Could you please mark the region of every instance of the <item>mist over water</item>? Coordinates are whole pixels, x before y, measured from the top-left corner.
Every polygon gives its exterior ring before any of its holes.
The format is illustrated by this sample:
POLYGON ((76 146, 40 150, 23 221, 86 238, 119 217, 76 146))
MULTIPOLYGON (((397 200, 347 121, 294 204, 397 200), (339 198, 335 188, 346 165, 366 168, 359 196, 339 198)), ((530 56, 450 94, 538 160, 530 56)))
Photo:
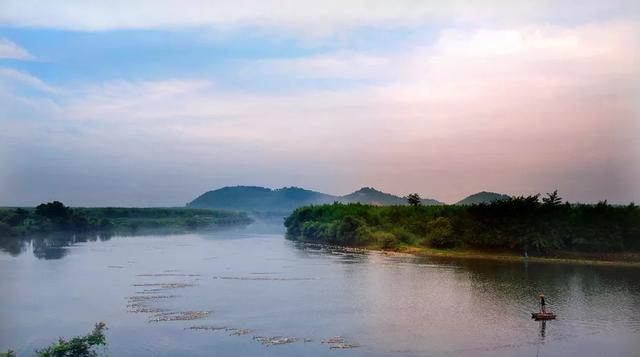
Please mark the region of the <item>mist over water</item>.
POLYGON ((436 259, 368 253, 306 245, 285 240, 282 225, 259 222, 248 227, 199 234, 147 236, 68 241, 58 245, 36 240, 24 242, 18 249, 3 246, 0 255, 0 290, 4 293, 0 311, 0 349, 13 348, 22 356, 59 338, 84 334, 98 321, 107 321, 107 352, 111 355, 171 356, 190 355, 266 355, 289 356, 334 354, 347 356, 396 355, 506 356, 519 355, 562 356, 634 355, 640 347, 640 289, 638 269, 630 268, 436 259), (559 315, 557 320, 544 323, 530 320, 530 312, 537 310, 537 293, 544 291, 550 308, 559 315), (273 341, 288 343, 270 345, 273 341), (289 340, 274 340, 278 336, 289 340))

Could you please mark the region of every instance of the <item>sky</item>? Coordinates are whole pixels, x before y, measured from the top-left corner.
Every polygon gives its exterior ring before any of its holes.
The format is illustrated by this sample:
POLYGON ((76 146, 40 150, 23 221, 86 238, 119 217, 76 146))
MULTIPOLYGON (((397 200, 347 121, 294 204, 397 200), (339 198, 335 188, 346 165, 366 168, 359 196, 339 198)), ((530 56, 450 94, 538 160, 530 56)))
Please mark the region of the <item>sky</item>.
POLYGON ((297 186, 333 194, 346 194, 366 185, 402 196, 413 192, 450 203, 482 190, 518 195, 557 191, 570 202, 640 202, 640 2, 634 0, 532 1, 367 1, 363 0, 319 1, 210 1, 188 0, 67 1, 0 0, 0 206, 30 206, 56 199, 73 206, 181 206, 207 190, 236 185, 297 186))

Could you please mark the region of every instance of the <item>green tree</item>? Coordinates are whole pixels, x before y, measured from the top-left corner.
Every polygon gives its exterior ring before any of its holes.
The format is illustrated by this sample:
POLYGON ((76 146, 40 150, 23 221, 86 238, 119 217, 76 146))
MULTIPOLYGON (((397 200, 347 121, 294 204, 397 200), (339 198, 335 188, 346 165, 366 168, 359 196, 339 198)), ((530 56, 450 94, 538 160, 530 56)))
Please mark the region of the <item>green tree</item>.
POLYGON ((438 248, 449 248, 454 246, 456 242, 454 232, 454 228, 451 220, 445 217, 439 217, 428 223, 428 229, 427 242, 431 247, 438 248))
POLYGON ((62 203, 58 201, 52 201, 54 202, 45 203, 41 204, 36 207, 36 215, 41 217, 59 221, 68 219, 72 214, 71 208, 67 207, 62 203))
POLYGON ((421 198, 418 193, 412 193, 414 194, 409 194, 407 197, 407 203, 413 207, 417 207, 421 205, 421 198))
POLYGON ((104 333, 106 329, 106 325, 104 322, 100 322, 95 325, 93 332, 81 337, 74 337, 67 341, 61 337, 58 342, 41 350, 36 350, 36 355, 40 357, 90 357, 97 356, 97 354, 93 349, 95 346, 106 345, 106 337, 104 333))
POLYGON ((558 194, 558 192, 559 191, 555 190, 551 193, 546 193, 547 197, 542 198, 543 204, 546 206, 556 207, 561 205, 562 201, 561 197, 558 194))

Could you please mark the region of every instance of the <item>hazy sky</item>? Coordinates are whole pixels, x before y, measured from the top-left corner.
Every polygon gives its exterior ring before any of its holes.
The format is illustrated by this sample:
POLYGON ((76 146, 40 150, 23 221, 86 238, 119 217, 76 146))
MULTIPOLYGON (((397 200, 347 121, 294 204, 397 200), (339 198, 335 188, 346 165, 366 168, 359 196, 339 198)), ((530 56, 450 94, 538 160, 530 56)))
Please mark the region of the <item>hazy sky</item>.
POLYGON ((450 203, 479 190, 524 194, 557 190, 569 201, 640 202, 640 1, 349 1, 195 1, 62 1, 0 0, 0 205, 32 205, 56 199, 71 205, 183 205, 204 191, 226 185, 297 186, 341 195, 366 185, 400 195, 414 192, 450 203))

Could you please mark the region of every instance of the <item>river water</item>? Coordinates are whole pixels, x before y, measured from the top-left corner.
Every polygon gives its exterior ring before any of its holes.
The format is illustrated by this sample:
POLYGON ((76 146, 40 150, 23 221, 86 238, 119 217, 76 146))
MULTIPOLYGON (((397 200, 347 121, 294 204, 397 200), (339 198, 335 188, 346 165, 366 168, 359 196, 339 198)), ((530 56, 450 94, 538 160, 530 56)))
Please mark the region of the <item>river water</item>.
POLYGON ((640 269, 554 264, 435 259, 352 252, 339 249, 305 245, 285 240, 281 225, 258 223, 242 228, 195 234, 122 237, 90 241, 35 240, 3 245, 0 254, 0 350, 13 349, 20 355, 31 355, 34 349, 48 345, 59 337, 86 334, 97 321, 106 321, 108 346, 100 351, 113 356, 381 356, 393 355, 406 356, 640 356, 640 269), (558 314, 558 319, 544 323, 531 320, 529 314, 537 309, 537 294, 542 291, 547 297, 548 307, 558 314))

